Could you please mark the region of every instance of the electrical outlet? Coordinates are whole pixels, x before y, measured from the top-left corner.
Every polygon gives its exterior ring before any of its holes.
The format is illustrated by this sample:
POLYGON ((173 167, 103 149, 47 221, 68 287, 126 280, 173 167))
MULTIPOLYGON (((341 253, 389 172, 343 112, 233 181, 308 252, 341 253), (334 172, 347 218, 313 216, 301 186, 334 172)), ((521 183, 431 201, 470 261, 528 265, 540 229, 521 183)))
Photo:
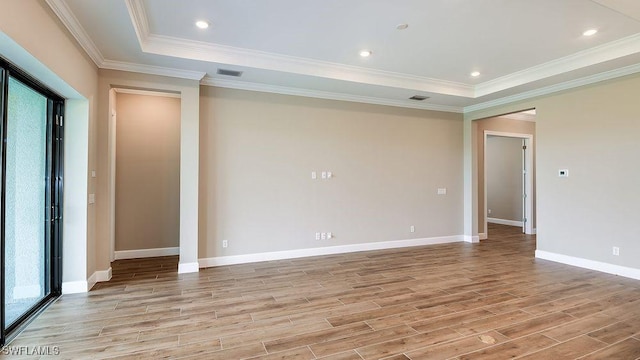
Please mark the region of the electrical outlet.
POLYGON ((321 235, 321 240, 326 240, 327 236, 326 238, 326 233, 322 232, 321 235))
POLYGON ((316 232, 315 234, 315 238, 316 240, 320 240, 321 239, 321 235, 320 232, 316 232))
POLYGON ((228 240, 223 240, 222 242, 222 246, 223 248, 227 248, 228 246, 228 240))
POLYGON ((615 247, 614 245, 613 250, 613 255, 618 256, 620 255, 620 249, 619 247, 615 247))
POLYGON ((333 236, 332 232, 328 232, 326 237, 328 238, 326 239, 330 239, 334 237, 333 236))
POLYGON ((411 233, 415 232, 415 228, 412 224, 410 227, 410 231, 411 233))
POLYGON ((489 209, 487 210, 488 214, 491 214, 493 212, 491 211, 493 210, 489 209))

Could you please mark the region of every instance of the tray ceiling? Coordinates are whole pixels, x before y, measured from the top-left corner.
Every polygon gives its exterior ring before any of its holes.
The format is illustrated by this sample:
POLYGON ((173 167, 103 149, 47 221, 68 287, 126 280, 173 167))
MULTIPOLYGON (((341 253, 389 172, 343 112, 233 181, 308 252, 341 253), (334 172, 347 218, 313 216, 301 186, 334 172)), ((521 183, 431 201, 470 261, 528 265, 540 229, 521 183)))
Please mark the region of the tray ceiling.
POLYGON ((140 72, 200 80, 202 84, 252 90, 456 112, 468 111, 595 82, 640 71, 640 2, 632 0, 393 0, 268 0, 46 0, 49 5, 100 68, 140 72), (218 74, 219 69, 242 71, 241 78, 218 74), (194 26, 198 19, 211 25, 205 30, 194 26), (592 37, 582 35, 589 28, 598 30, 592 37), (409 100, 412 95, 426 96, 424 101, 409 100), (367 58, 359 55, 364 49, 372 53, 367 58))

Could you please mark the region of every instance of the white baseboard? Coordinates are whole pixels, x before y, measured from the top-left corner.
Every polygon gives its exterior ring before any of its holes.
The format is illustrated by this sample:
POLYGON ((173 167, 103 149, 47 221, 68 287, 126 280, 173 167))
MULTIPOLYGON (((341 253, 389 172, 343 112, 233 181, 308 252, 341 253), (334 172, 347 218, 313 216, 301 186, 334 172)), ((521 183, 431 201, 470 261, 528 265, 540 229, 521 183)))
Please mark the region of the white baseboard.
POLYGON ((91 290, 96 283, 97 281, 97 272, 95 272, 88 278, 87 283, 87 291, 91 290))
POLYGON ((365 251, 408 247, 457 242, 463 241, 463 236, 453 236, 413 239, 358 244, 331 246, 326 247, 259 253, 241 255, 204 258, 198 260, 201 268, 217 266, 249 263, 307 257, 365 251))
POLYGON ((112 276, 112 269, 110 266, 107 270, 97 271, 96 272, 96 281, 99 282, 105 282, 111 280, 112 276))
POLYGON ((191 263, 179 263, 178 266, 178 272, 179 274, 188 273, 194 273, 199 272, 199 267, 201 267, 198 262, 193 262, 191 263))
POLYGON ((133 250, 115 251, 114 254, 115 260, 128 259, 140 258, 155 257, 164 256, 179 255, 179 247, 169 247, 167 248, 159 248, 145 249, 133 250))
POLYGON ((520 221, 508 220, 504 219, 492 218, 487 218, 487 222, 489 223, 493 223, 502 225, 515 226, 522 227, 524 222, 520 221))
POLYGON ((69 282, 63 282, 62 285, 62 294, 67 294, 84 293, 88 292, 88 282, 86 281, 71 281, 69 282))
POLYGON ((484 240, 488 239, 488 236, 486 232, 484 233, 480 233, 478 234, 479 240, 484 240))
POLYGON ((85 281, 81 281, 63 282, 62 287, 62 293, 65 294, 86 293, 98 282, 102 282, 111 280, 112 274, 112 268, 110 267, 106 270, 102 270, 96 271, 85 281))
POLYGON ((463 237, 463 241, 469 243, 479 243, 480 239, 480 237, 479 235, 473 236, 468 235, 464 235, 463 237))
POLYGON ((535 253, 536 258, 552 261, 569 265, 588 269, 635 279, 640 281, 640 269, 627 267, 581 258, 560 254, 540 250, 536 250, 535 253))
POLYGON ((110 266, 107 270, 95 271, 90 277, 87 282, 88 290, 92 290, 90 289, 98 282, 103 282, 108 281, 111 279, 112 275, 112 269, 110 266))

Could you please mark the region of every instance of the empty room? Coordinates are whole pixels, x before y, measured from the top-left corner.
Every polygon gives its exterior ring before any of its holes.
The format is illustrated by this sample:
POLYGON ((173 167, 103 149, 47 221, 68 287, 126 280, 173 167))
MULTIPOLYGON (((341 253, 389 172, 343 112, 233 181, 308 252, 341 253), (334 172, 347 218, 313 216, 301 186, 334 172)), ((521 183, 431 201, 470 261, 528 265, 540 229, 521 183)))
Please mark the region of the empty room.
POLYGON ((429 1, 160 0, 3 0, 0 4, 0 330, 0 357, 10 359, 321 359, 334 360, 509 359, 640 359, 640 191, 638 95, 640 91, 640 4, 634 0, 561 0, 429 1))

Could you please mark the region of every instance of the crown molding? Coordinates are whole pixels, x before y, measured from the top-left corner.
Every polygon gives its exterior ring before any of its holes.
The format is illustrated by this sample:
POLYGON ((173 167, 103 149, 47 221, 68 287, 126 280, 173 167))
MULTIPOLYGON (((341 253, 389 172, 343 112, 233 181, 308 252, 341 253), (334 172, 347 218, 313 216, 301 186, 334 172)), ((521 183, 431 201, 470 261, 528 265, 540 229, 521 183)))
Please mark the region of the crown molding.
POLYGON ((536 122, 535 115, 532 115, 522 114, 522 112, 518 112, 520 113, 513 113, 499 116, 499 118, 504 118, 512 120, 530 122, 536 122))
POLYGON ((193 71, 187 70, 140 64, 127 62, 108 60, 104 60, 99 68, 104 69, 124 71, 171 77, 200 81, 206 74, 206 72, 193 71))
POLYGON ((149 53, 201 61, 250 67, 368 84, 400 88, 470 98, 477 98, 553 76, 615 59, 640 52, 640 34, 633 35, 542 64, 473 86, 465 84, 424 77, 328 62, 223 45, 159 35, 150 33, 143 0, 126 0, 142 51, 149 53))
POLYGON ((162 97, 177 98, 181 98, 181 94, 177 93, 169 92, 156 91, 137 89, 127 88, 123 88, 117 87, 119 88, 113 88, 116 93, 123 94, 139 95, 148 96, 162 97))
POLYGON ((503 97, 498 99, 464 107, 463 112, 468 113, 489 108, 508 104, 550 94, 596 83, 621 77, 634 74, 640 72, 640 63, 612 70, 589 76, 533 90, 510 96, 503 97))
POLYGON ((125 0, 126 5, 137 37, 140 44, 144 43, 150 34, 149 23, 144 4, 142 0, 125 0))
POLYGON ((476 85, 474 97, 476 98, 553 76, 630 55, 640 52, 640 33, 582 51, 575 53, 571 55, 532 67, 476 85))
POLYGON ((333 100, 354 102, 390 106, 426 110, 447 112, 462 113, 462 107, 413 102, 407 102, 410 100, 394 100, 381 98, 361 96, 349 94, 304 89, 272 85, 234 80, 212 78, 207 76, 201 81, 201 85, 242 90, 254 91, 296 96, 333 100))
POLYGON ((139 41, 140 46, 143 52, 186 59, 248 67, 342 80, 367 84, 393 87, 465 97, 473 97, 474 87, 470 85, 425 77, 416 76, 335 63, 324 61, 272 53, 254 50, 160 35, 150 33, 148 20, 142 0, 126 0, 128 10, 139 41))
POLYGON ((64 0, 45 0, 49 6, 64 25, 97 66, 99 66, 105 61, 103 56, 95 44, 88 35, 64 0))
MULTIPOLYGON (((201 80, 206 73, 202 72, 193 71, 132 63, 105 59, 95 44, 84 29, 68 6, 65 0, 45 0, 49 6, 80 45, 98 67, 97 68, 134 72, 196 80, 201 80)), ((136 33, 139 39, 148 36, 148 28, 146 14, 142 2, 140 1, 127 0, 126 3, 130 14, 135 14, 136 20, 142 24, 140 28, 136 27, 136 33)))
POLYGON ((474 87, 470 85, 417 76, 340 64, 330 62, 284 55, 222 45, 152 34, 140 45, 144 52, 187 59, 263 69, 361 83, 366 84, 400 88, 465 97, 473 97, 474 87))
MULTIPOLYGON (((151 34, 143 0, 125 0, 142 51, 156 54, 217 63, 238 65, 367 84, 415 90, 469 98, 477 98, 559 74, 640 52, 640 33, 586 50, 476 85, 471 85, 423 77, 271 53, 151 34)), ((640 64, 633 65, 481 103, 464 107, 429 104, 409 103, 405 101, 319 91, 231 80, 222 80, 205 77, 206 73, 202 72, 125 62, 105 59, 64 0, 44 0, 88 55, 99 68, 141 73, 203 81, 204 85, 318 98, 358 102, 429 110, 467 113, 525 100, 640 72, 640 64)))

